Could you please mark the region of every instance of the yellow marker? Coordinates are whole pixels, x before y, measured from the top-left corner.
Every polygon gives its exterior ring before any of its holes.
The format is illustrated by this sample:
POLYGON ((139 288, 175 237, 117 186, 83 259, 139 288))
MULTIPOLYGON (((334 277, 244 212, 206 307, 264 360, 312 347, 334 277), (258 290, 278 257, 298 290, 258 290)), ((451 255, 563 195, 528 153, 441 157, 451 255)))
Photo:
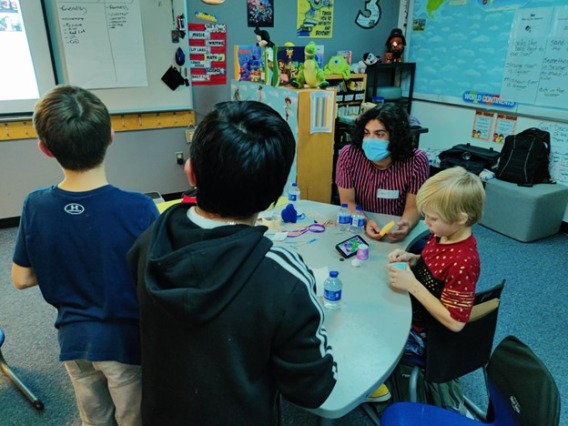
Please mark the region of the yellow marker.
POLYGON ((396 221, 393 220, 385 225, 381 230, 379 234, 380 237, 382 237, 388 233, 395 225, 396 227, 396 221))

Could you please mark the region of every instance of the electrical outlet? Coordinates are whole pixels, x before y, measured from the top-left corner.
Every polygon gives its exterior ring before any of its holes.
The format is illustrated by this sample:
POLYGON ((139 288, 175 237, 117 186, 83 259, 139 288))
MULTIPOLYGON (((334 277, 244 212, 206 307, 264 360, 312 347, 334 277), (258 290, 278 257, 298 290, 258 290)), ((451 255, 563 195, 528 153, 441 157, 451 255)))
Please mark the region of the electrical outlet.
POLYGON ((183 152, 177 152, 175 153, 176 159, 176 161, 178 165, 183 165, 184 161, 184 159, 183 152))

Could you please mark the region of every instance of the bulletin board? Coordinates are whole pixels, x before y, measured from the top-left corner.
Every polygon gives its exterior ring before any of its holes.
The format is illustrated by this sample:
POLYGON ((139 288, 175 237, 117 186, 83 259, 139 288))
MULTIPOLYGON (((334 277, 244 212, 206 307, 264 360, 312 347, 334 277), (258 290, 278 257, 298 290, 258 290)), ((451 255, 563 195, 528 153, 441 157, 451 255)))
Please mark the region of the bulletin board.
MULTIPOLYGON (((544 11, 550 22, 561 23, 560 18, 554 20, 552 16, 565 16, 566 0, 411 0, 412 8, 406 37, 407 47, 404 60, 417 63, 414 97, 423 100, 467 106, 500 109, 507 112, 566 120, 567 114, 566 104, 559 102, 543 101, 537 97, 521 97, 512 91, 510 81, 520 80, 521 71, 538 69, 537 81, 544 70, 543 61, 522 59, 513 55, 531 53, 518 39, 519 11, 534 9, 544 11)), ((568 45, 565 35, 547 25, 542 31, 537 47, 546 46, 546 40, 556 37, 563 40, 568 45)), ((563 76, 550 81, 550 85, 568 78, 568 65, 564 62, 556 62, 563 76)), ((525 24, 522 31, 539 29, 534 25, 529 28, 525 24)), ((548 77, 555 74, 548 72, 548 77)))
POLYGON ((43 0, 45 7, 56 71, 59 83, 79 85, 88 88, 105 102, 111 113, 151 112, 193 109, 192 91, 188 59, 187 10, 185 0, 161 1, 131 0, 100 0, 95 2, 87 0, 43 0), (162 77, 173 66, 187 82, 173 90, 162 81, 162 77), (94 60, 105 52, 112 60, 103 62, 94 60), (184 64, 180 65, 175 60, 179 47, 184 64), (113 71, 116 75, 116 82, 108 81, 113 71))

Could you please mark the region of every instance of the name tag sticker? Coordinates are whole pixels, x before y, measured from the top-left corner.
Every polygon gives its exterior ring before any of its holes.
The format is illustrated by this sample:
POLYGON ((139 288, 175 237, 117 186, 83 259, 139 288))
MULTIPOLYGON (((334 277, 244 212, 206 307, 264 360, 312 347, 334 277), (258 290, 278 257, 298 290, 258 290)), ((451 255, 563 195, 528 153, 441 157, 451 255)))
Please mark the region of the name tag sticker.
POLYGON ((377 192, 377 198, 386 199, 398 199, 399 197, 399 192, 398 190, 394 190, 378 189, 377 192))

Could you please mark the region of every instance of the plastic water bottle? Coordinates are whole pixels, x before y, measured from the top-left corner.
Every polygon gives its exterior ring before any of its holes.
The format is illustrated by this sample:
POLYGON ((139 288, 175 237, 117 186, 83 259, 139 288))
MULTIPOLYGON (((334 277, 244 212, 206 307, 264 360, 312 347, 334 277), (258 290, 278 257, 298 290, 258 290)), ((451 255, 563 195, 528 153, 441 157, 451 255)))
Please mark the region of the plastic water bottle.
POLYGON ((300 190, 298 187, 296 182, 293 182, 290 187, 288 191, 288 202, 292 204, 296 207, 296 203, 301 200, 300 199, 300 190))
POLYGON ((365 217, 363 213, 362 208, 361 206, 356 206, 356 210, 352 217, 351 229, 353 233, 364 233, 365 229, 365 217))
POLYGON ((346 203, 342 204, 337 216, 337 225, 339 230, 342 231, 348 231, 351 224, 352 219, 346 203))
POLYGON ((329 276, 324 282, 324 307, 328 309, 333 310, 339 309, 341 305, 342 291, 342 283, 338 276, 339 275, 338 271, 330 271, 329 276))

